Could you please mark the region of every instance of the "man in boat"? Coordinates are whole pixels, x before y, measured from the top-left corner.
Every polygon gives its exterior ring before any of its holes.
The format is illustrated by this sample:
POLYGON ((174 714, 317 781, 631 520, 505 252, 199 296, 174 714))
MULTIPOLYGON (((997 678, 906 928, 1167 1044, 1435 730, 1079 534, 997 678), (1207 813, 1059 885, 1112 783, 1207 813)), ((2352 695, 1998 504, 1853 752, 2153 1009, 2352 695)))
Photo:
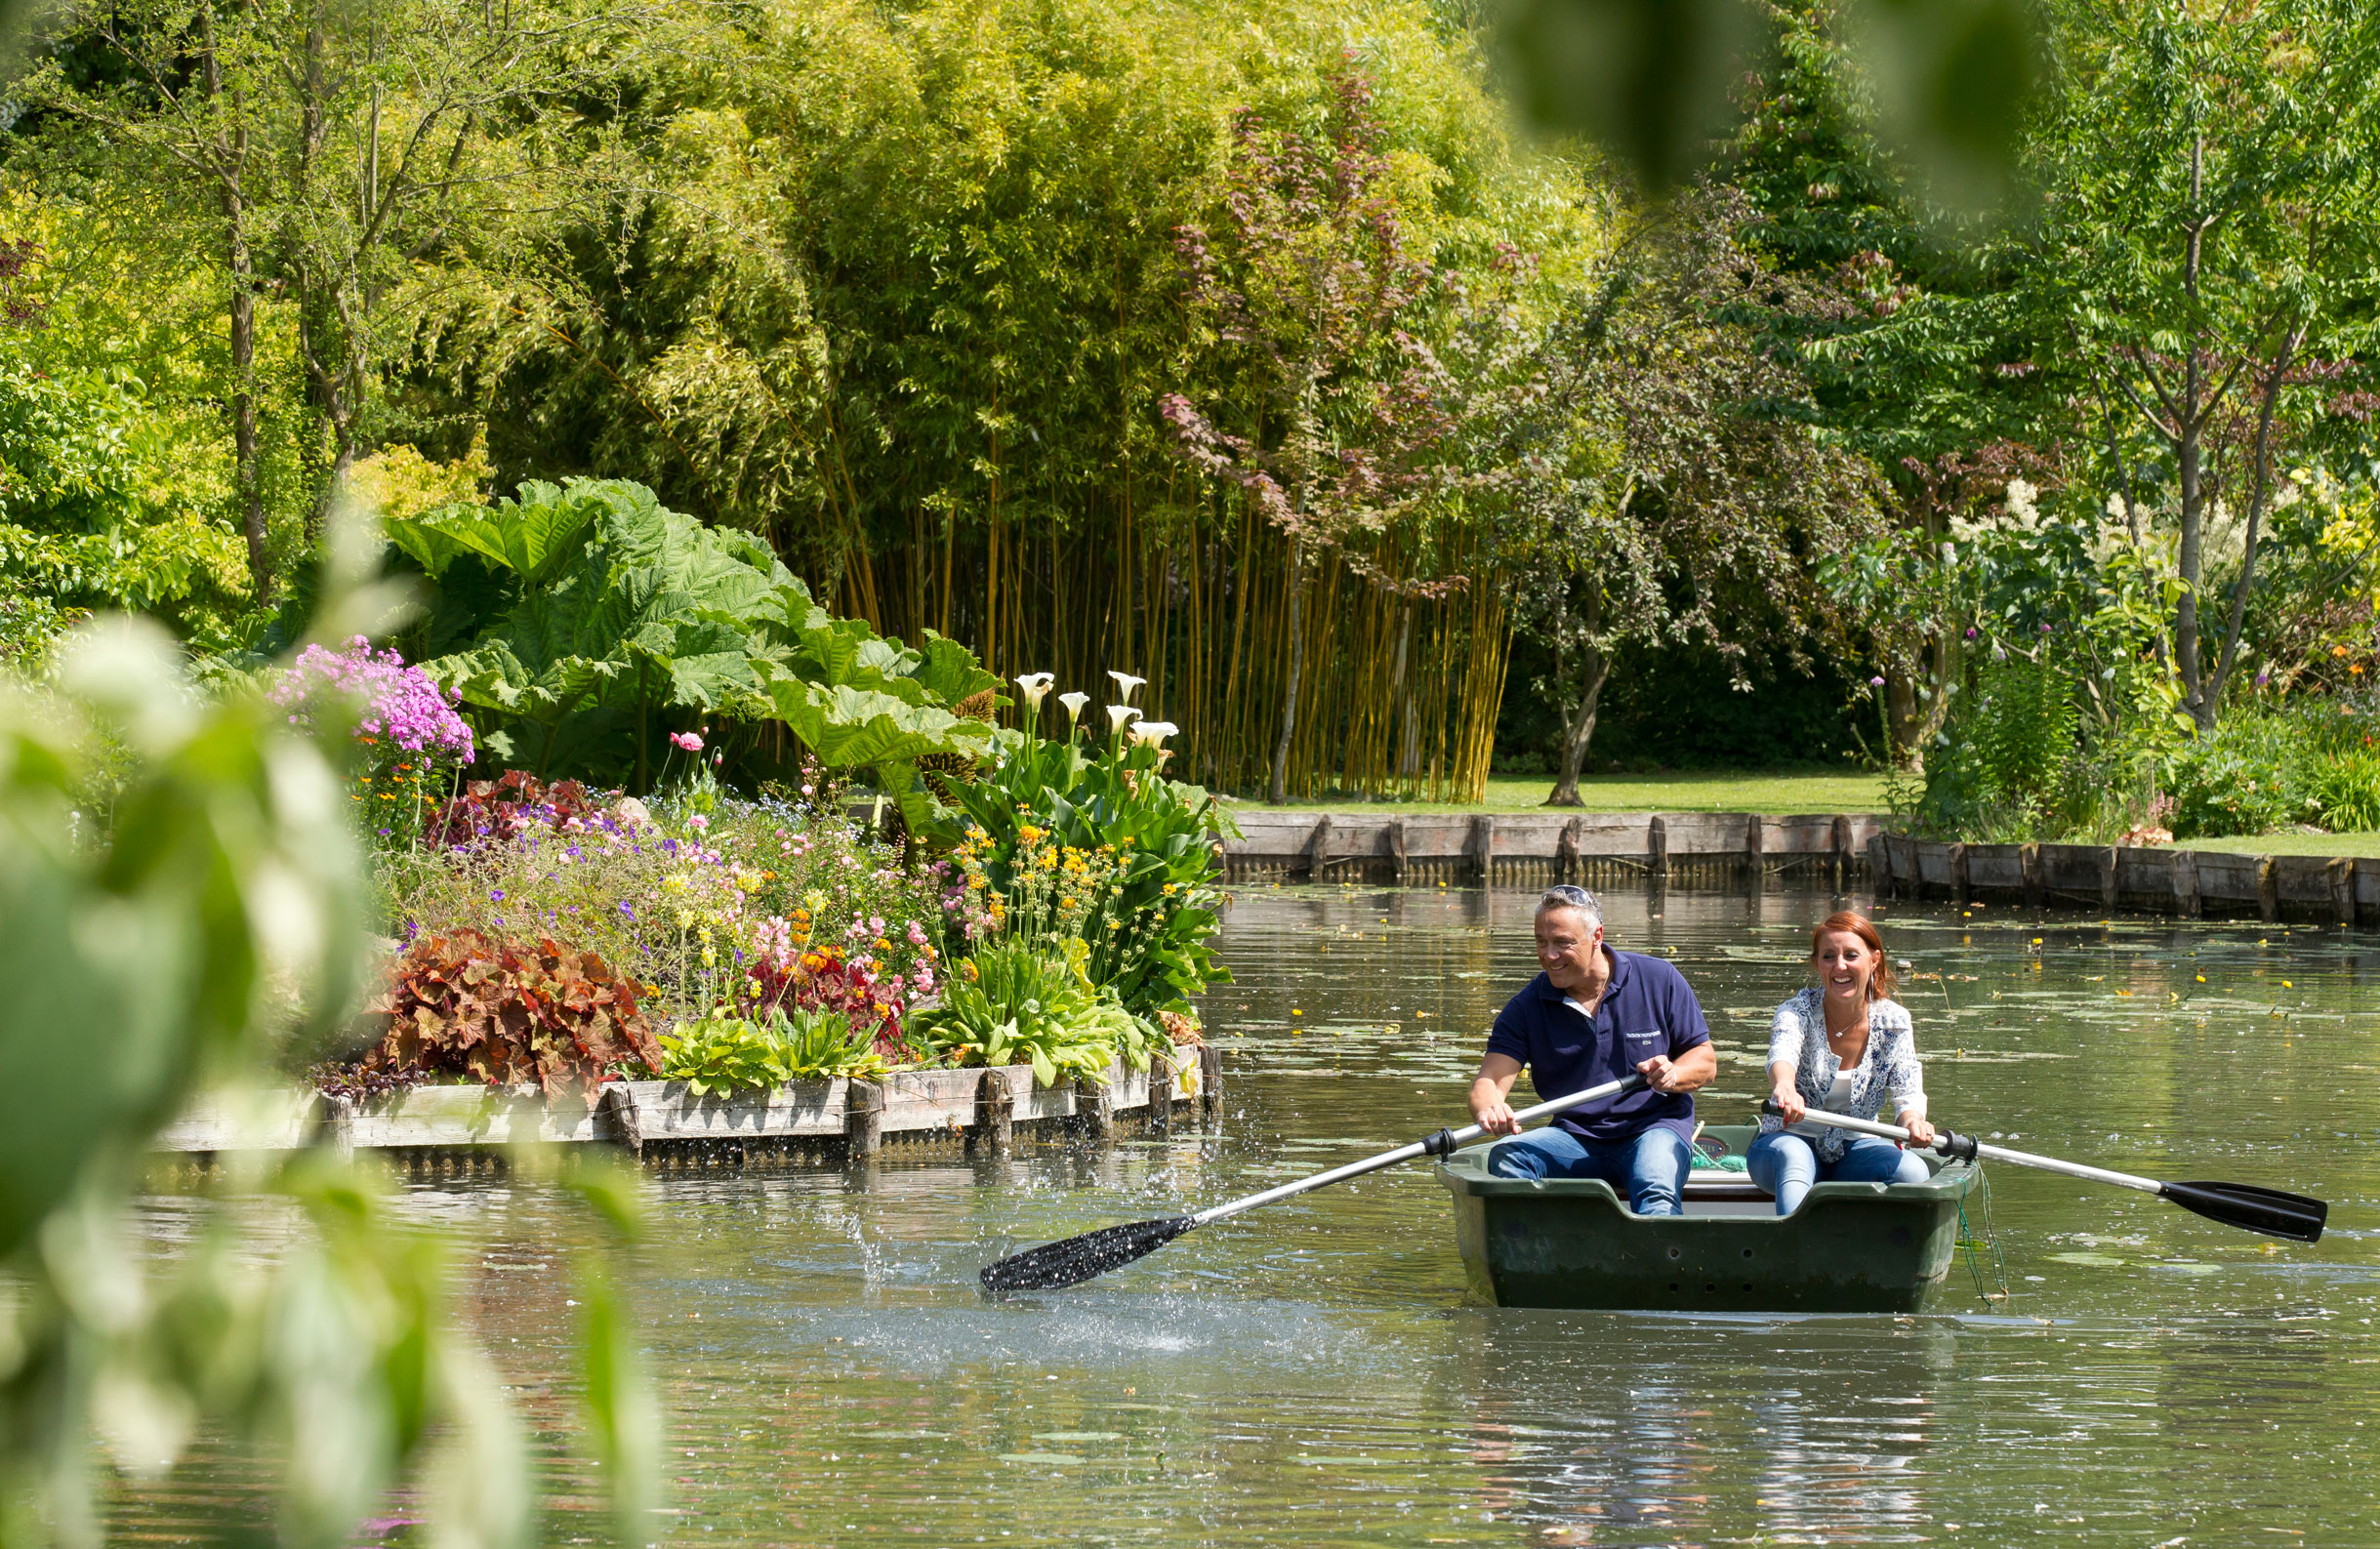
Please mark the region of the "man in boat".
POLYGON ((1715 1078, 1717 1061, 1701 1006, 1681 974, 1667 961, 1608 947, 1598 902, 1583 888, 1564 885, 1546 890, 1535 914, 1536 952, 1542 971, 1498 1013, 1468 1099, 1475 1120, 1489 1134, 1512 1136, 1491 1148, 1490 1173, 1512 1178, 1601 1178, 1625 1192, 1631 1210, 1642 1215, 1679 1215, 1694 1125, 1694 1091, 1715 1078), (1648 1084, 1618 1099, 1560 1114, 1546 1126, 1524 1134, 1507 1098, 1525 1067, 1541 1101, 1642 1073, 1648 1084))

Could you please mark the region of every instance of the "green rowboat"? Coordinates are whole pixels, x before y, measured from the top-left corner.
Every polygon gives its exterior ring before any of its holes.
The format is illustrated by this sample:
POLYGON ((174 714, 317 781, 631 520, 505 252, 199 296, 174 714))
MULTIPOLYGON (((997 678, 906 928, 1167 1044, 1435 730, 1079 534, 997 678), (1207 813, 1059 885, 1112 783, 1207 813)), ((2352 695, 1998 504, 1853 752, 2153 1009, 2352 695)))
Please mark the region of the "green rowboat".
MULTIPOLYGON (((1457 1150, 1440 1164, 1439 1175, 1454 1196, 1457 1243, 1473 1296, 1498 1306, 1557 1309, 1838 1313, 1917 1312, 1946 1282, 1956 1250, 1960 1204, 1982 1176, 1974 1163, 1922 1156, 1933 1175, 1920 1184, 1820 1183, 1791 1217, 1776 1217, 1774 1200, 1743 1174, 1698 1168, 1689 1176, 1681 1217, 1634 1216, 1609 1184, 1599 1180, 1532 1181, 1494 1177, 1487 1172, 1488 1143, 1457 1150)), ((1750 1125, 1713 1125, 1702 1133, 1742 1155, 1756 1131, 1750 1125)))

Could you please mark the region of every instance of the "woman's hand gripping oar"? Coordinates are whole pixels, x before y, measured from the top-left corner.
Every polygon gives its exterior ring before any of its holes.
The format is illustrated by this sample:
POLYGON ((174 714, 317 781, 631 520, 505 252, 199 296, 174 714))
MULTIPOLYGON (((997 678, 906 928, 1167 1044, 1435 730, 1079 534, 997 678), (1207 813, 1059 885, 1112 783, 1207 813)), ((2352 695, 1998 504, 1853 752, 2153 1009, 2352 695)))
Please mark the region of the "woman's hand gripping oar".
MULTIPOLYGON (((1260 1206, 1426 1156, 1444 1157, 1486 1132, 1476 1123, 1456 1130, 1442 1129, 1425 1138, 1379 1155, 1187 1215, 1153 1219, 1112 1227, 1013 1253, 981 1270, 980 1281, 993 1291, 1054 1289, 1075 1284, 1138 1259, 1195 1228, 1260 1206)), ((1633 1091, 1647 1084, 1643 1075, 1634 1075, 1518 1111, 1513 1118, 1523 1122, 1633 1091)))
MULTIPOLYGON (((2203 1216, 2234 1227, 2299 1242, 2315 1243, 2320 1238, 2328 1208, 2322 1201, 2256 1186, 2222 1182, 2168 1182, 2010 1150, 1944 1130, 1928 1149, 1953 1160, 1987 1159, 2134 1190, 2162 1198, 2203 1216)), ((1804 1116, 1808 1121, 1907 1143, 1910 1133, 1905 1128, 1813 1109, 1804 1116)), ((1774 1117, 1782 1116, 1778 1103, 1764 1100, 1761 1111, 1774 1117)))

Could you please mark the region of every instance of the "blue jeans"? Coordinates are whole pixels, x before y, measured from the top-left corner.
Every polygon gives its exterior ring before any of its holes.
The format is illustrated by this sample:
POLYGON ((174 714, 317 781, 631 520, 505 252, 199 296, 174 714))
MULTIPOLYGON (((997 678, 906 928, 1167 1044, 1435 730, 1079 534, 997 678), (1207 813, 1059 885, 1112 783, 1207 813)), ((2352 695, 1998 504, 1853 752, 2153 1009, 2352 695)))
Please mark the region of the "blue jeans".
POLYGON ((1775 1196, 1778 1215, 1793 1214, 1815 1183, 1822 1181, 1920 1183, 1931 1175, 1922 1159, 1890 1141, 1870 1136, 1853 1137, 1841 1159, 1828 1162, 1820 1161, 1810 1140, 1780 1130, 1755 1137, 1747 1156, 1747 1171, 1754 1182, 1775 1196))
POLYGON ((1655 1125, 1630 1138, 1605 1141, 1584 1140, 1554 1124, 1496 1143, 1487 1157, 1491 1175, 1523 1179, 1568 1179, 1600 1178, 1618 1188, 1624 1186, 1630 1209, 1640 1215, 1677 1215, 1689 1162, 1688 1142, 1673 1129, 1655 1125))

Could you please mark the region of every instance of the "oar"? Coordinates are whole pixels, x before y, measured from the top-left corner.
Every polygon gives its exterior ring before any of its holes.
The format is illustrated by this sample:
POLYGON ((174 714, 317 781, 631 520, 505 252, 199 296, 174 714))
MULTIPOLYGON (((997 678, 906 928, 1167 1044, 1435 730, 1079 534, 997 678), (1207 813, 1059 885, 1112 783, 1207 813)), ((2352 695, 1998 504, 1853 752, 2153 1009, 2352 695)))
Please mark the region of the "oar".
MULTIPOLYGON (((1235 1214, 1426 1156, 1445 1156, 1486 1132, 1479 1124, 1441 1130, 1423 1139, 1367 1159, 1184 1216, 1164 1217, 1112 1227, 1010 1254, 982 1269, 979 1280, 992 1291, 1053 1289, 1076 1284, 1140 1258, 1188 1232, 1235 1214)), ((1635 1090, 1647 1083, 1640 1073, 1521 1110, 1514 1117, 1523 1122, 1635 1090)))
MULTIPOLYGON (((2326 1221, 2327 1203, 2318 1200, 2257 1186, 2223 1182, 2168 1182, 2007 1149, 1947 1131, 1939 1131, 1930 1149, 1952 1160, 1987 1159, 2134 1190, 2165 1199, 2204 1217, 2241 1229, 2309 1243, 2318 1241, 2326 1221)), ((1804 1115, 1808 1121, 1907 1143, 1910 1133, 1905 1128, 1812 1109, 1804 1115)), ((1779 1105, 1772 1098, 1762 1103, 1763 1113, 1782 1118, 1779 1105)))

